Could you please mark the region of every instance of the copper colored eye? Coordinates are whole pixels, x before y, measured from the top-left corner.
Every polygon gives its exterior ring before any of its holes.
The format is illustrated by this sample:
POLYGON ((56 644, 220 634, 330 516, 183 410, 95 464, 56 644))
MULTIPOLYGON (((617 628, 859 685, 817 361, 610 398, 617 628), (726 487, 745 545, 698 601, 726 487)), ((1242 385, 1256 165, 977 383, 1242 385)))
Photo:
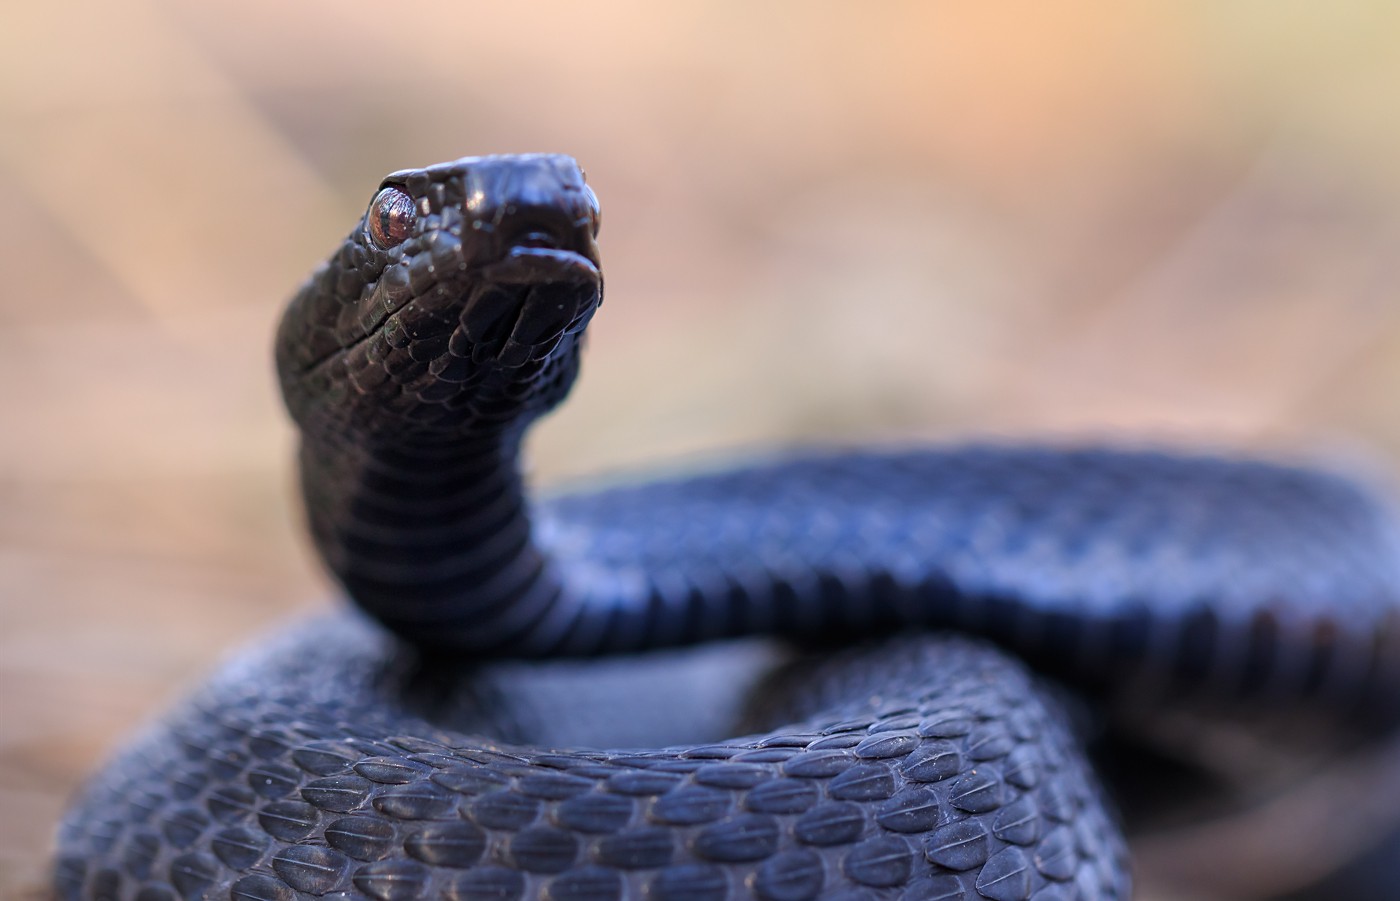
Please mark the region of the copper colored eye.
POLYGON ((402 243, 410 234, 416 218, 415 204, 406 192, 394 187, 386 187, 379 192, 372 202, 366 217, 367 228, 374 243, 382 249, 390 249, 402 243))

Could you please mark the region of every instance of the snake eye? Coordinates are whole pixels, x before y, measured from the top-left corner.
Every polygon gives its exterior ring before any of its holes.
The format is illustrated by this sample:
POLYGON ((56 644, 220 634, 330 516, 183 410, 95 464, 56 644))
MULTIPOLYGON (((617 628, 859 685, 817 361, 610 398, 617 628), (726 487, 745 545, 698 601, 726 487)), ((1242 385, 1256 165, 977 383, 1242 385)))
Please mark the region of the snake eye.
POLYGON ((382 249, 388 250, 402 243, 408 236, 416 219, 415 203, 405 191, 394 187, 386 187, 375 196, 366 215, 366 227, 374 243, 382 249))

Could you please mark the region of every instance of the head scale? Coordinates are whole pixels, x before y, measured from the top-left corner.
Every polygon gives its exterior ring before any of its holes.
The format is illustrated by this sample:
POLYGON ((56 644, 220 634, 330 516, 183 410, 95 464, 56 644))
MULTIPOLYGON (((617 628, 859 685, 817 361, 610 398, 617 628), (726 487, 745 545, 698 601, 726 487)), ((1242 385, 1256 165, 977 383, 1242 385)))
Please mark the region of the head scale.
POLYGON ((565 155, 470 157, 429 168, 397 172, 385 178, 365 214, 337 252, 310 277, 289 306, 277 334, 276 358, 284 395, 292 415, 306 431, 327 430, 391 442, 405 435, 444 439, 519 428, 564 398, 576 374, 579 340, 603 296, 596 238, 599 220, 598 202, 576 162, 565 155))

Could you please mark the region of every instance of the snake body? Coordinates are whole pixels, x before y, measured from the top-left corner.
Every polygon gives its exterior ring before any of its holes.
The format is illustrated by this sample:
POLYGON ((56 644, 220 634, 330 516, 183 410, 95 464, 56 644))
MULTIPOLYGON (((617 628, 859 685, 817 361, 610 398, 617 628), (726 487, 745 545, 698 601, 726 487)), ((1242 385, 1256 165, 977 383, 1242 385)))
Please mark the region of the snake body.
MULTIPOLYGON (((532 155, 471 158, 389 176, 344 244, 293 298, 277 336, 282 392, 302 434, 300 469, 311 532, 321 556, 361 610, 303 625, 242 656, 119 755, 87 788, 61 828, 56 883, 63 898, 281 900, 299 898, 728 901, 732 899, 1111 899, 1130 895, 1123 831, 1082 745, 1091 734, 1168 735, 1164 754, 1190 754, 1198 736, 1240 720, 1315 753, 1385 732, 1400 714, 1400 533, 1384 504, 1341 477, 1265 463, 1136 451, 1010 447, 829 451, 531 501, 517 459, 527 426, 565 397, 578 371, 581 337, 602 300, 596 199, 571 158, 532 155)), ((1259 767, 1217 761, 1207 746, 1190 763, 1247 784, 1259 767)))

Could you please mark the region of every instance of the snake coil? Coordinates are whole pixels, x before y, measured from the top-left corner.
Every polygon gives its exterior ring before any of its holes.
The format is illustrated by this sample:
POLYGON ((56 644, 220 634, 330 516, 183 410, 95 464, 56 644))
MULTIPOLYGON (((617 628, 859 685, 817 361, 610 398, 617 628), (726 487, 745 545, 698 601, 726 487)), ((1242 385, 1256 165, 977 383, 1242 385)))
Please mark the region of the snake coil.
MULTIPOLYGON (((1400 675, 1394 612, 1400 595, 1400 534, 1385 507, 1343 478, 1263 463, 1109 450, 998 447, 832 452, 774 459, 735 469, 534 500, 525 495, 518 455, 527 427, 564 398, 578 373, 581 337, 602 301, 597 201, 574 160, 561 156, 476 157, 388 176, 350 236, 293 298, 277 335, 277 364, 287 406, 301 430, 300 472, 311 532, 320 555, 360 609, 299 626, 228 664, 209 684, 125 749, 88 787, 61 828, 56 883, 63 898, 272 900, 319 898, 599 901, 1111 899, 1130 896, 1126 845, 1083 743, 1166 737, 1155 753, 1190 765, 1216 801, 1261 793, 1265 767, 1223 759, 1204 738, 1236 722, 1330 747, 1363 741, 1395 722, 1400 675)), ((1144 773, 1128 758, 1111 772, 1144 773)))

